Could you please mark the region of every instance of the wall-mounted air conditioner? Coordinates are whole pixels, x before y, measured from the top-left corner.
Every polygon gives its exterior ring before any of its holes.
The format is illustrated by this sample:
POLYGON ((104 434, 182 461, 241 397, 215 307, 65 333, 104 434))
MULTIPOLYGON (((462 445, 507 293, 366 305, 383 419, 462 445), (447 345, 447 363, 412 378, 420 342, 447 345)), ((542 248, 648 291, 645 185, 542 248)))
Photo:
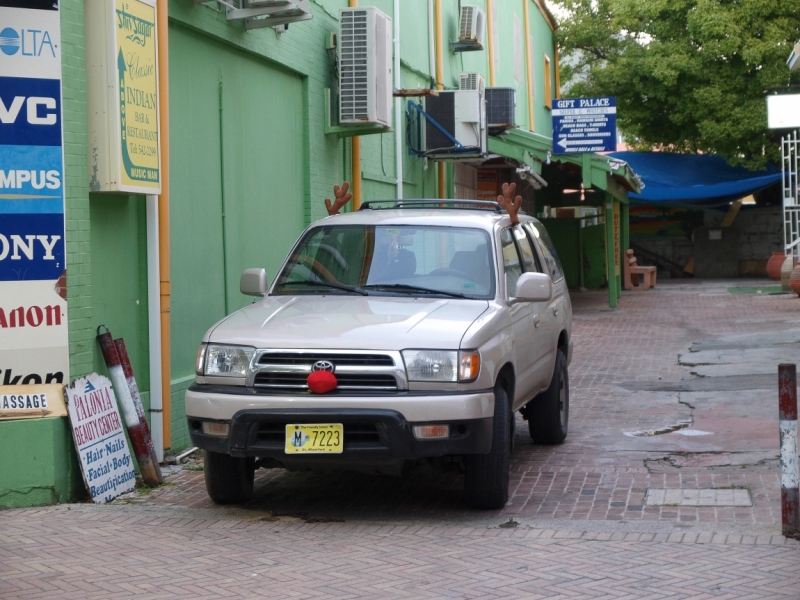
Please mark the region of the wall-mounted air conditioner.
POLYGON ((339 119, 341 125, 374 125, 391 126, 393 100, 392 95, 392 19, 374 7, 344 8, 339 10, 340 24, 338 43, 339 79, 340 88, 339 119))
POLYGON ((458 41, 450 45, 452 51, 467 51, 482 50, 486 20, 484 11, 476 6, 462 6, 459 17, 459 34, 458 41))
POLYGON ((460 79, 459 90, 470 90, 479 91, 483 95, 485 91, 485 81, 484 77, 481 73, 473 72, 462 72, 460 75, 460 79))
POLYGON ((516 126, 516 103, 515 96, 516 92, 514 88, 498 87, 488 87, 485 91, 486 97, 488 126, 490 135, 496 135, 516 126))
MULTIPOLYGON (((244 20, 246 29, 252 29, 264 27, 275 27, 314 18, 311 13, 309 0, 228 0, 220 3, 226 7, 226 16, 228 21, 239 20, 244 20)), ((195 4, 206 1, 204 0, 195 0, 195 4)))
POLYGON ((455 91, 439 91, 439 96, 427 96, 425 110, 429 118, 425 120, 424 135, 424 155, 435 159, 459 161, 485 157, 487 153, 486 109, 483 94, 478 90, 459 90, 455 91))

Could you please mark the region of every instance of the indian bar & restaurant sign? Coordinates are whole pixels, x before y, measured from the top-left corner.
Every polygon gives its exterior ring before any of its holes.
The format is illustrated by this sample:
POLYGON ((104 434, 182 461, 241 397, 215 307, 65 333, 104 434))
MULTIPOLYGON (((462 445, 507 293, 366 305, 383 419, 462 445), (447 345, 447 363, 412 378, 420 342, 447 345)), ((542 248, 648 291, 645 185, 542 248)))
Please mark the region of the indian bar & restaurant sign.
POLYGON ((154 194, 161 193, 161 166, 156 14, 156 0, 86 0, 86 32, 89 123, 89 174, 91 191, 154 194))

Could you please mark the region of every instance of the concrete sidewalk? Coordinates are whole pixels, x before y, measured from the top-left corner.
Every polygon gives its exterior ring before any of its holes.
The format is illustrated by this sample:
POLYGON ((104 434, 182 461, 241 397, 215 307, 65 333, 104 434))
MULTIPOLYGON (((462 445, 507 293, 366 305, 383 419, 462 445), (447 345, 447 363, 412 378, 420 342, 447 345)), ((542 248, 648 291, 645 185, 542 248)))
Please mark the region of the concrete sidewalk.
POLYGON ((575 351, 570 371, 570 433, 566 443, 553 448, 531 445, 525 422, 518 418, 510 503, 502 510, 487 513, 465 509, 460 502, 460 475, 420 469, 401 479, 346 473, 289 473, 279 470, 259 472, 255 499, 243 508, 215 507, 206 496, 201 471, 185 470, 170 477, 166 486, 100 507, 81 505, 0 512, 0 598, 176 597, 322 597, 729 598, 800 598, 800 543, 780 537, 780 482, 778 470, 777 363, 800 362, 800 299, 788 295, 730 294, 728 289, 751 281, 684 282, 667 282, 648 292, 626 292, 616 310, 607 309, 604 293, 573 294, 575 351))

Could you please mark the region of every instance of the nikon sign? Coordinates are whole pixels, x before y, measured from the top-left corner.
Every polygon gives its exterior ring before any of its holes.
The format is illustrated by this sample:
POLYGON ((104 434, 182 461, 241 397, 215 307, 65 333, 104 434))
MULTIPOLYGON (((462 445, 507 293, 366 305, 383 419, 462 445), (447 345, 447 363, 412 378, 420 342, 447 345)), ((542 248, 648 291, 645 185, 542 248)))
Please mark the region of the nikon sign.
POLYGON ((89 120, 89 169, 90 189, 95 192, 110 192, 159 194, 161 186, 156 17, 155 0, 86 0, 86 31, 89 120))

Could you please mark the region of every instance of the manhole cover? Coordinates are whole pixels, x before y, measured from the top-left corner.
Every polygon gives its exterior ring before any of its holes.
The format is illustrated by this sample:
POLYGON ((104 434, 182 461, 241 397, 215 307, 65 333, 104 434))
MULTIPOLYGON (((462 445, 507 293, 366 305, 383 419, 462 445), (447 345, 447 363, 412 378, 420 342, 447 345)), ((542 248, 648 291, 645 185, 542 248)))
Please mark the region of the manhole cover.
POLYGON ((732 506, 749 507, 753 505, 749 489, 691 489, 667 488, 665 489, 648 489, 646 499, 646 505, 693 506, 732 506))

